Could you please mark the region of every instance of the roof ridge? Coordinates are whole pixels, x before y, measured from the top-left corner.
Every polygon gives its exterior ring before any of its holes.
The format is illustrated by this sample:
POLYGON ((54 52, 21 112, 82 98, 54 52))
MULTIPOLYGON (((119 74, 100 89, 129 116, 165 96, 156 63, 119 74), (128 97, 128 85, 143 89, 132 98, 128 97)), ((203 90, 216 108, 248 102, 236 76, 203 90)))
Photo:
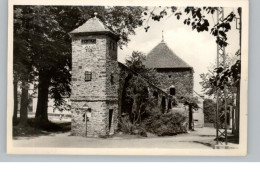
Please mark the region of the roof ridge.
POLYGON ((159 43, 149 52, 148 52, 146 61, 144 63, 145 66, 149 68, 192 68, 189 64, 179 57, 168 45, 165 41, 159 43))
POLYGON ((91 18, 90 18, 81 25, 79 26, 75 29, 70 32, 71 33, 76 33, 93 32, 110 32, 114 34, 114 35, 118 35, 112 30, 114 29, 111 29, 104 23, 98 18, 96 16, 91 18))
POLYGON ((177 56, 177 58, 183 62, 187 65, 191 67, 187 62, 182 59, 170 48, 166 42, 164 42, 165 44, 173 54, 177 56))

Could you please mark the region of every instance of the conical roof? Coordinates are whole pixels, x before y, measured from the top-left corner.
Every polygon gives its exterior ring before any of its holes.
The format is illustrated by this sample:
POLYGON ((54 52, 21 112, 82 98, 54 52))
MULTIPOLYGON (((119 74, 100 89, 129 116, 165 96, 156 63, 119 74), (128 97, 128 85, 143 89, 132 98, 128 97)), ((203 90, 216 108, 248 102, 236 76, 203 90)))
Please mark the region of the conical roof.
POLYGON ((111 34, 117 38, 119 38, 120 37, 111 30, 104 24, 100 20, 100 19, 96 17, 96 15, 95 13, 95 17, 91 18, 88 20, 82 25, 70 32, 70 34, 85 33, 100 33, 98 34, 104 33, 111 34))
POLYGON ((179 57, 170 49, 166 43, 162 41, 161 43, 160 43, 151 50, 148 54, 144 63, 144 65, 148 68, 193 68, 189 65, 179 57))

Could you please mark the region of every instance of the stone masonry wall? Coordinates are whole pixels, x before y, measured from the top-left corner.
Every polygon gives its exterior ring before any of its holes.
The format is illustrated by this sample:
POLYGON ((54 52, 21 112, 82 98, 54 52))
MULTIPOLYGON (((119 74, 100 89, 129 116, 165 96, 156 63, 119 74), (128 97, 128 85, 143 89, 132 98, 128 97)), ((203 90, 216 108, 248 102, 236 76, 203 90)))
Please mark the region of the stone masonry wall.
POLYGON ((107 135, 107 122, 106 103, 103 101, 95 101, 93 102, 81 101, 79 102, 73 102, 72 105, 72 129, 71 131, 72 135, 83 136, 94 137, 98 137, 107 135), (85 110, 81 108, 85 105, 92 109, 91 116, 88 120, 90 121, 83 121, 83 114, 85 110))
POLYGON ((191 95, 193 94, 193 88, 194 84, 193 79, 193 71, 190 69, 185 69, 181 70, 181 69, 176 70, 172 69, 158 69, 158 82, 160 82, 161 83, 157 86, 159 87, 163 90, 168 93, 170 93, 170 87, 173 86, 175 87, 176 96, 178 97, 179 96, 188 94, 191 95))
POLYGON ((87 100, 94 99, 105 99, 106 93, 106 38, 103 36, 88 36, 86 37, 74 37, 72 44, 72 82, 72 92, 71 99, 89 99, 87 100), (96 39, 96 44, 91 44, 90 48, 85 50, 86 45, 81 44, 81 39, 96 39), (85 71, 92 71, 92 80, 85 82, 85 71))
POLYGON ((107 116, 106 124, 107 134, 110 135, 114 134, 114 133, 118 126, 118 118, 119 98, 119 74, 118 70, 117 51, 117 44, 115 40, 109 37, 108 37, 106 41, 107 41, 107 54, 106 73, 107 77, 106 84, 106 106, 107 104, 106 111, 106 118, 107 116), (110 130, 109 128, 109 110, 113 110, 113 113, 110 130))
MULTIPOLYGON (((97 36, 74 36, 72 43, 72 93, 71 97, 72 113, 72 135, 76 135, 94 137, 109 135, 108 124, 109 126, 109 109, 113 109, 113 119, 116 119, 118 104, 117 100, 118 98, 117 90, 118 86, 118 82, 115 77, 114 84, 111 84, 111 74, 118 69, 114 63, 117 61, 116 55, 112 55, 108 50, 108 43, 109 37, 104 35, 99 35, 97 36), (86 111, 83 106, 91 108, 91 116, 88 121, 83 122, 83 115, 86 111), (84 39, 96 39, 96 44, 82 44, 80 41, 84 39), (91 81, 85 81, 85 71, 88 71, 92 73, 91 81), (113 57, 114 60, 112 60, 109 56, 113 57), (106 103, 108 102, 115 102, 113 103, 106 103)), ((114 132, 114 122, 112 128, 111 132, 114 132)), ((118 52, 115 49, 114 52, 118 52)))

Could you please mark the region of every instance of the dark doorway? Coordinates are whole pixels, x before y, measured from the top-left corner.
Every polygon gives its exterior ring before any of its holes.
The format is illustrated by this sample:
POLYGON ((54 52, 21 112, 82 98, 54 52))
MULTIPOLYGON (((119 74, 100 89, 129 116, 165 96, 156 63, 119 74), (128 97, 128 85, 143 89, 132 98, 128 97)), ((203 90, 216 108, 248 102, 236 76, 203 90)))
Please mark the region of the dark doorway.
POLYGON ((176 91, 175 93, 175 88, 170 88, 170 95, 175 95, 176 91))
POLYGON ((172 103, 170 99, 168 102, 168 108, 169 110, 172 109, 172 103))
POLYGON ((163 95, 161 104, 162 112, 163 113, 165 113, 166 107, 166 99, 163 95))
POLYGON ((113 113, 113 109, 109 109, 109 130, 110 132, 112 121, 113 113))

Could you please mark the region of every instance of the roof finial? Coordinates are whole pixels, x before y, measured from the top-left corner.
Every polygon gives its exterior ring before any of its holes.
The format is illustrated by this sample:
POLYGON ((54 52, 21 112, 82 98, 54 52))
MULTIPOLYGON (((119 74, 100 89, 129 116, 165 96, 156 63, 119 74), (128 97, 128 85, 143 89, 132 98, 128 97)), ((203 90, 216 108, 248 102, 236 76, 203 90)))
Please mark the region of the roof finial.
POLYGON ((160 42, 164 42, 164 31, 162 29, 162 41, 160 42))
POLYGON ((96 19, 98 13, 96 12, 94 12, 94 15, 96 19))

